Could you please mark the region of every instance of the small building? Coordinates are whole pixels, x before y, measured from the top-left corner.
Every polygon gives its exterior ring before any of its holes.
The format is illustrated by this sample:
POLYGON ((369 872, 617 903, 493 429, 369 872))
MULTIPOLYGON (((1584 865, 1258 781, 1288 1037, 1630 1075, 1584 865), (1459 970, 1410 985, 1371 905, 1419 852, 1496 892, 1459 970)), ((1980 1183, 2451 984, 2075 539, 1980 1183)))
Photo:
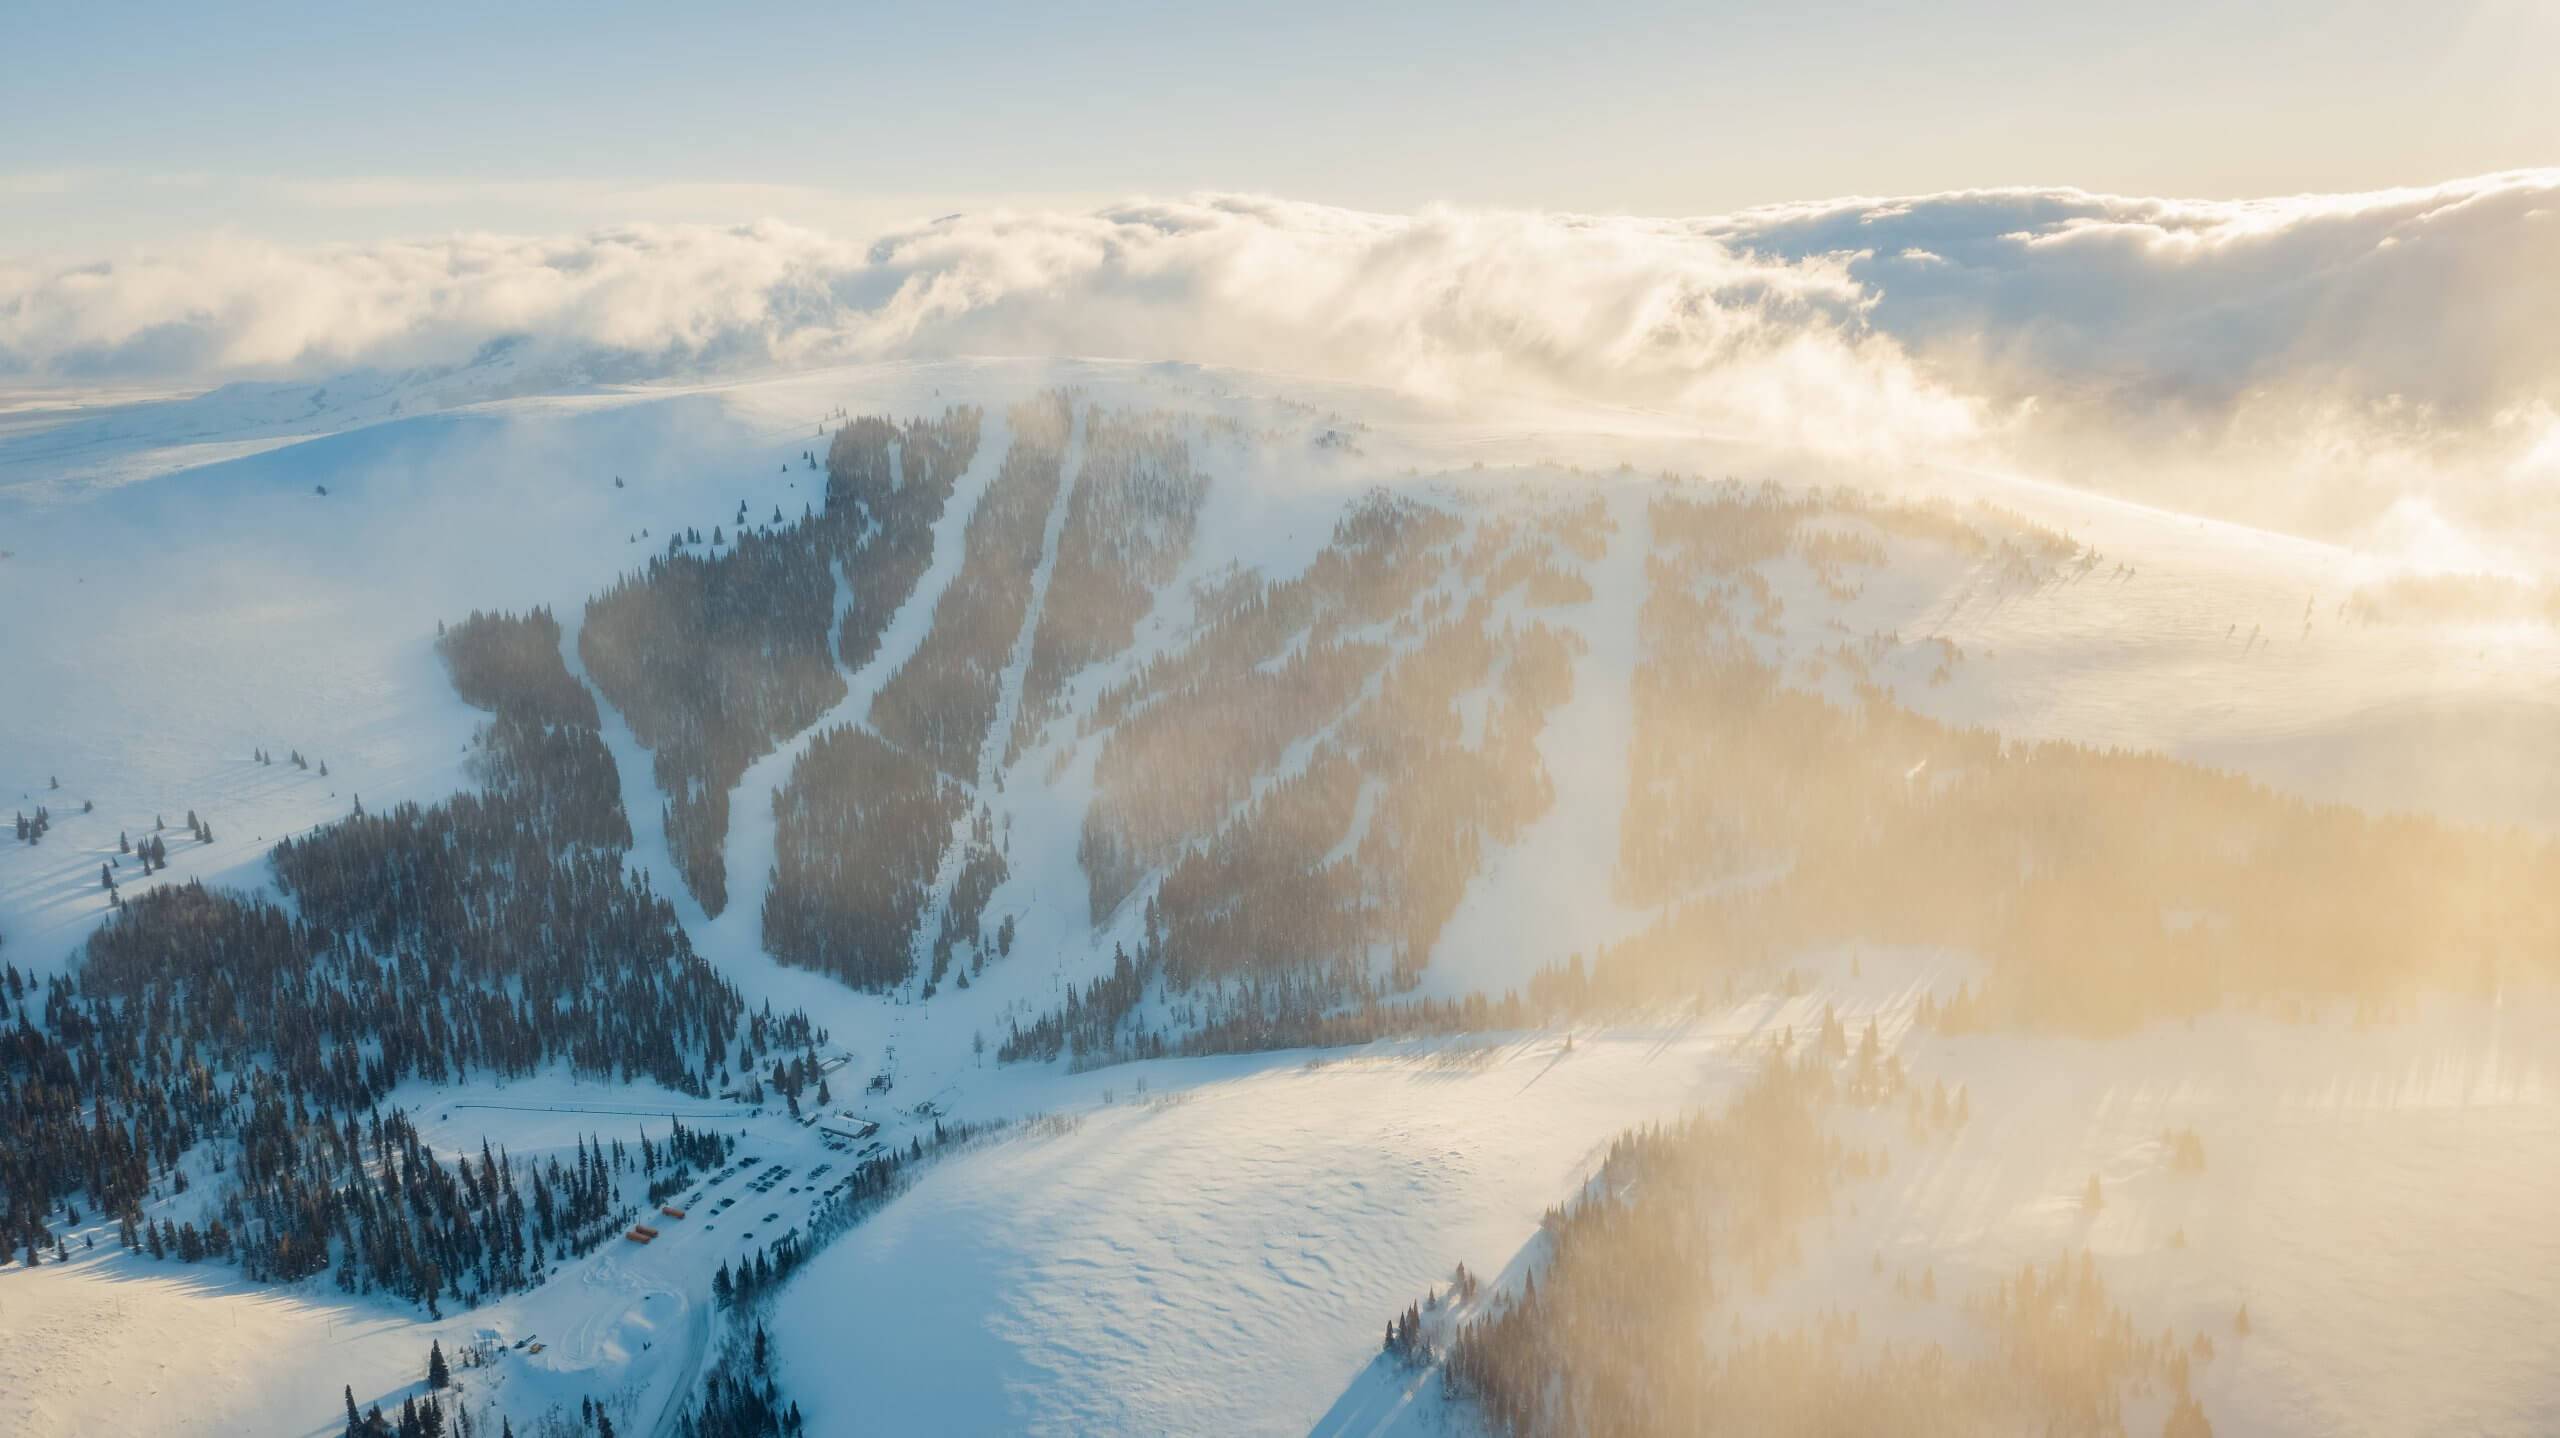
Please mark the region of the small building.
POLYGON ((826 1116, 819 1124, 822 1132, 852 1140, 867 1139, 879 1131, 880 1124, 849 1110, 826 1116))

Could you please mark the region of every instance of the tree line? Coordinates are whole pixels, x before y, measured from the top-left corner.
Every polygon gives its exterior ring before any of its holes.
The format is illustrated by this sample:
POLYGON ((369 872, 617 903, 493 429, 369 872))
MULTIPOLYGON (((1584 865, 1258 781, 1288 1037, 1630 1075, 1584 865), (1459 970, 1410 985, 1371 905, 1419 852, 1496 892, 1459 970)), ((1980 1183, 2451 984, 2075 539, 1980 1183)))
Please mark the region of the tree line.
POLYGON ((554 1062, 616 1081, 646 1078, 702 1096, 767 1052, 804 1052, 818 1040, 804 1015, 754 1011, 691 947, 668 903, 622 867, 628 832, 609 753, 567 695, 555 623, 541 614, 476 616, 445 631, 438 648, 495 714, 476 738, 479 792, 347 818, 276 847, 275 880, 293 907, 192 883, 157 889, 125 905, 94 932, 68 970, 36 989, 11 967, 1 984, 0 1210, 12 1246, 40 1256, 54 1221, 76 1225, 80 1197, 139 1248, 236 1261, 251 1278, 292 1279, 332 1269, 349 1289, 464 1302, 538 1281, 542 1263, 600 1240, 622 1205, 600 1156, 536 1169, 505 1158, 445 1167, 383 1098, 404 1080, 526 1075, 554 1062), (194 1153, 219 1183, 180 1223, 194 1153))
POLYGON ((662 821, 686 884, 711 915, 727 906, 724 844, 729 793, 749 765, 783 737, 805 728, 846 693, 843 672, 868 661, 885 626, 930 561, 933 526, 977 446, 981 414, 972 407, 902 426, 868 416, 839 428, 828 451, 825 508, 784 524, 741 532, 727 551, 659 555, 589 601, 578 645, 588 672, 652 752, 657 785, 668 797, 662 821), (850 599, 839 619, 839 578, 850 599))
POLYGON ((1700 991, 1734 969, 1845 941, 1924 945, 1977 954, 1993 968, 1989 981, 1935 1008, 1942 1027, 2033 1026, 2102 1033, 2256 996, 2339 995, 2385 1004, 2418 983, 2487 989, 2504 975, 2549 971, 2560 951, 2560 846, 2542 837, 2308 801, 2178 758, 2059 742, 2023 742, 1921 715, 1873 675, 1874 656, 1898 646, 1893 634, 1840 643, 1820 656, 1835 686, 1826 694, 1763 655, 1762 638, 1785 611, 1764 567, 1825 550, 1845 583, 1883 557, 1824 541, 1850 525, 1950 548, 2024 584, 2048 583, 2083 562, 2063 539, 2000 532, 1994 520, 1863 500, 1728 486, 1659 498, 1635 689, 1636 730, 1617 881, 1622 901, 1662 908, 1665 917, 1553 988, 1570 1004, 1642 1003, 1700 991))

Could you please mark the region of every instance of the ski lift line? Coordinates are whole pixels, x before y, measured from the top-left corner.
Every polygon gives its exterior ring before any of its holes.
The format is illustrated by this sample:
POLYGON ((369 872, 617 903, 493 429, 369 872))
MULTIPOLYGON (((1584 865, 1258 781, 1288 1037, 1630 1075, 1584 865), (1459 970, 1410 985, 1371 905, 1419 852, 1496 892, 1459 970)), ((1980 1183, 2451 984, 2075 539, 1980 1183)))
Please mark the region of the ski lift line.
POLYGON ((556 1104, 516 1104, 495 1102, 465 1101, 443 1106, 460 1109, 650 1117, 710 1119, 732 1119, 752 1116, 753 1110, 742 1108, 715 1110, 681 1110, 663 1107, 646 1108, 629 1106, 570 1103, 556 1104))

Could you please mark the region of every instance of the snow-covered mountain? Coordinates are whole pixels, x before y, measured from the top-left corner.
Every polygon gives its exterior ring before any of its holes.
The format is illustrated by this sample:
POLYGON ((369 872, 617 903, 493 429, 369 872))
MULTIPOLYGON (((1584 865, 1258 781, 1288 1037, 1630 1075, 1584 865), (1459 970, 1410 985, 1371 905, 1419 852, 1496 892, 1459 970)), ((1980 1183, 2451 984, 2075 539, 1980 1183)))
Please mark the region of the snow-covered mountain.
MULTIPOLYGON (((1371 1431, 1442 1419, 1440 1384, 1376 1350, 1378 1325, 1464 1260, 1509 1292, 1548 1259, 1540 1217, 1599 1177, 1614 1134, 1743 1093, 1774 1047, 1875 1020, 1898 1072, 1970 1093, 1970 1134, 1908 1143, 1797 1239, 1803 1261, 1750 1309, 1766 1330, 1876 1303, 1866 1259, 1979 1288, 2020 1262, 2089 1248, 2147 1332, 2248 1303, 2267 1332, 2192 1384, 2215 1422, 2279 1432, 2333 1427, 2395 1288, 2338 1280, 2268 1233, 2267 1204, 2322 1198, 2315 1233, 2400 1276, 2464 1208, 2494 1214, 2482 1268, 2429 1290, 2478 1354, 2401 1403, 2502 1432, 2548 1425, 2552 1252, 2527 1213, 2560 1125, 2530 1026, 2548 1015, 2550 834, 2560 823, 2560 626, 2529 605, 2485 615, 2388 603, 2396 572, 2352 551, 2007 473, 1742 444, 1648 413, 1542 399, 1513 422, 1383 389, 1192 365, 1033 360, 900 362, 671 385, 498 348, 463 366, 137 402, 0 433, 1 757, 41 840, 0 849, 0 958, 26 975, 10 1014, 64 1035, 43 986, 132 1015, 189 986, 145 969, 111 982, 91 934, 151 931, 195 880, 315 928, 312 986, 544 1028, 510 956, 576 966, 608 948, 668 1033, 563 998, 570 1038, 441 1067, 367 1038, 316 1064, 414 1122, 423 1152, 585 1172, 590 1142, 671 1149, 676 1123, 730 1140, 714 1160, 618 1158, 529 1267, 425 1302, 331 1262, 278 1290, 130 1255, 80 1179, 31 1209, 70 1260, 0 1279, 0 1327, 38 1358, 0 1404, 22 1432, 157 1422, 318 1434, 345 1422, 331 1385, 394 1408, 432 1341, 470 1356, 463 1391, 523 1429, 603 1399, 624 1431, 671 1432, 760 1313, 782 1387, 818 1431, 1371 1431), (532 925, 501 918, 524 859, 473 858, 460 794, 595 862, 532 925), (160 1393, 82 1382, 93 1361, 228 1313, 244 1337, 191 1348, 160 1393), (382 898, 355 876, 412 862, 407 824, 466 861, 446 908, 382 898), (2182 1187, 2151 1142, 2175 1123, 2206 1133, 2210 1181, 2182 1187), (733 1301, 757 1258, 786 1269, 768 1308, 733 1301), (2079 1222, 2083 1170, 2107 1174, 2104 1225, 2079 1222), (2539 1299, 2481 1299, 2495 1270, 2539 1299), (2217 1025, 2210 1060, 2169 1033, 2217 1025)), ((137 1167, 145 1220, 209 1225, 233 1192, 214 1137, 137 1167)), ((1963 1348, 1961 1315, 1912 1311, 1877 1328, 1963 1348)), ((207 1058, 218 1077, 264 1062, 237 1032, 207 1058)))

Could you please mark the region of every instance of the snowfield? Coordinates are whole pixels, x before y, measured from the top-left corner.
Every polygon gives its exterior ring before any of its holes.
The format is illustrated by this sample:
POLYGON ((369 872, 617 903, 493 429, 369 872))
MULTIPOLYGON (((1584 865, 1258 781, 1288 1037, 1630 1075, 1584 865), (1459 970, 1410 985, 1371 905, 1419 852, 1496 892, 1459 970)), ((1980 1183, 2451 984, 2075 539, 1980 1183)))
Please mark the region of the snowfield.
POLYGON ((0 1426, 16 1434, 83 1434, 155 1430, 187 1435, 343 1433, 342 1409, 332 1406, 342 1385, 370 1395, 420 1382, 427 1331, 407 1313, 240 1283, 221 1270, 78 1264, 10 1272, 0 1287, 0 1325, 14 1354, 10 1381, 0 1384, 0 1426))
POLYGON ((883 1430, 964 1433, 1304 1433, 1371 1353, 1384 1317, 1463 1260, 1495 1266, 1519 1247, 1545 1208, 1573 1190, 1618 1128, 1713 1100, 1747 1069, 1739 1015, 1724 1021, 1567 1041, 1560 1035, 1248 1058, 1149 1062, 1107 1071, 1115 1102, 1077 1115, 1073 1128, 1003 1144, 939 1166, 902 1200, 821 1255, 774 1312, 784 1380, 808 1409, 883 1430))
MULTIPOLYGON (((439 619, 550 605, 573 674, 583 602, 682 528, 819 500, 826 415, 987 406, 987 436, 935 530, 932 561, 837 707, 752 765, 731 795, 726 911, 706 918, 669 854, 648 754, 610 702, 601 705, 642 872, 749 1003, 806 1009, 837 1055, 839 1108, 885 1071, 890 1143, 927 1135, 933 1116, 1029 1121, 946 1161, 810 1262, 770 1313, 781 1381, 821 1432, 1392 1432, 1467 1420, 1376 1358, 1382 1324, 1463 1262, 1490 1276, 1527 1271, 1543 1211, 1571 1197, 1621 1129, 1718 1102, 1777 1035, 1871 1014, 1918 1077, 1968 1085, 1973 1123, 1952 1146, 1913 1151, 1809 1243, 1805 1268, 1761 1300, 1770 1322, 1851 1301, 1883 1315, 1872 1260, 1966 1284, 2086 1246, 2144 1324, 2223 1330, 2242 1301, 2258 1323, 2198 1380, 2219 1433, 2560 1431, 2560 1228, 2549 1221, 2560 1143, 2553 995, 2467 997, 2361 1028, 2334 1014, 2227 1013, 2109 1043, 1905 1033, 1918 992, 1956 984, 1962 960, 1901 952, 1744 977, 1724 1004, 1619 1026, 1067 1070, 994 1064, 993 1042, 1104 971, 1138 915, 1091 915, 1077 850, 1095 752, 1064 724, 1003 764, 1032 627, 1013 650, 978 786, 1004 794, 1012 870, 986 911, 1019 917, 1018 949, 964 990, 864 994, 767 956, 758 928, 776 845, 772 798, 819 729, 855 721, 924 637, 1004 449, 1004 403, 1055 384, 1088 402, 1185 409, 1237 422, 1199 461, 1214 478, 1190 557, 1124 654, 1070 686, 1073 704, 1182 639, 1195 584, 1234 563, 1286 577, 1308 566, 1346 501, 1377 483, 1445 497, 1578 487, 1603 494, 1616 527, 1583 600, 1548 616, 1580 641, 1571 692, 1539 740, 1557 802, 1478 872, 1423 971, 1426 994, 1499 993, 1647 922, 1612 895, 1654 475, 1663 469, 1986 501, 2097 551, 2076 578, 2023 590, 1913 550, 1845 599, 1793 574, 1772 656, 1791 667, 1844 637, 1891 636, 1876 675, 1913 708, 2017 736, 2171 751, 2306 794, 2560 832, 2560 628, 2356 622, 2347 601, 2383 573, 2353 552, 1999 474, 1863 471, 1719 442, 1643 412, 1541 408, 1509 426, 1354 387, 1195 366, 1013 360, 865 366, 678 387, 519 372, 504 350, 459 371, 21 408, 0 441, 0 790, 55 819, 42 846, 0 845, 0 963, 57 974, 108 908, 97 874, 129 836, 200 813, 216 837, 174 844, 158 882, 263 887, 270 845, 348 812, 465 789, 476 712, 457 699, 432 648, 439 619), (2208 1147, 2202 1175, 2166 1173, 2158 1133, 2192 1125, 2208 1147), (2078 1205, 2091 1171, 2111 1196, 2094 1221, 2078 1205)), ((815 1183, 568 1262, 542 1288, 438 1319, 314 1283, 276 1290, 118 1252, 111 1223, 67 1265, 0 1270, 0 1432, 338 1432, 341 1384, 390 1407, 419 1380, 429 1342, 502 1348, 463 1388, 516 1420, 608 1397, 624 1432, 662 1431, 715 1345, 711 1272, 807 1213, 815 1183)), ((554 1075, 409 1089, 396 1096, 449 1154, 502 1144, 518 1157, 707 1124, 800 1185, 831 1151, 779 1111, 554 1075)), ((1046 527, 1038 594, 1056 562, 1064 497, 1046 527)), ((1942 1311, 1875 1322, 1953 1333, 1942 1311)))
POLYGON ((1916 1075, 1964 1084, 1973 1098, 1973 1120, 1950 1147, 1909 1149, 1855 1212, 1839 1215, 1805 1272, 1771 1301, 1803 1310, 1854 1295, 1896 1310, 1868 1266, 1881 1253, 1887 1273, 1933 1263, 1942 1294, 1986 1289, 2025 1263, 2090 1250, 2113 1293, 2144 1328, 2211 1334, 2218 1355, 2200 1368, 2198 1392, 2219 1433, 2541 1433, 2560 1427, 2560 1228, 2546 1221, 2560 1164, 2560 996, 2546 991, 2431 1003, 2393 1023, 2357 1025, 2348 1014, 2223 1013, 2109 1043, 2006 1037, 1918 1038, 1903 1047, 1916 1075), (2175 1172, 2162 1134, 2192 1128, 2205 1146, 2202 1173, 2175 1172), (2096 1173, 2106 1200, 2094 1216, 2081 1206, 2082 1187, 2096 1173), (2252 1329, 2237 1337, 2233 1318, 2245 1303, 2252 1329))

